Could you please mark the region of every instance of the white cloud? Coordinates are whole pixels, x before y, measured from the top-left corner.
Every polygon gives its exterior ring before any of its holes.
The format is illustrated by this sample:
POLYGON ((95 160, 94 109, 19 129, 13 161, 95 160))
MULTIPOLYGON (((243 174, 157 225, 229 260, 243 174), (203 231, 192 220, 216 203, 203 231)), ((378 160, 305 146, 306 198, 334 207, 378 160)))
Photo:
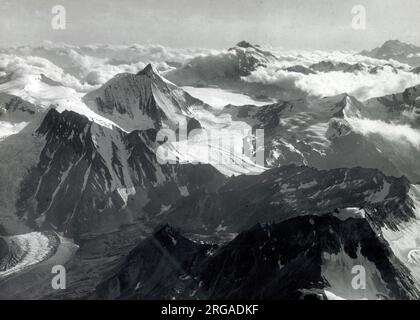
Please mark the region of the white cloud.
POLYGON ((420 131, 411 127, 412 126, 393 123, 390 123, 378 120, 350 118, 346 120, 351 124, 355 131, 367 136, 372 135, 378 135, 389 141, 393 142, 397 142, 399 144, 403 143, 411 145, 416 148, 420 150, 420 131))
POLYGON ((78 91, 84 91, 92 88, 83 84, 75 77, 65 72, 59 67, 48 60, 43 58, 33 56, 23 57, 19 57, 8 54, 0 54, 0 69, 3 69, 5 74, 11 75, 11 81, 15 84, 20 83, 23 87, 33 80, 40 77, 41 74, 68 87, 78 91))
POLYGON ((92 85, 102 84, 118 73, 127 72, 135 73, 141 70, 148 63, 154 63, 156 67, 159 71, 164 71, 172 68, 169 64, 176 63, 181 64, 197 56, 214 53, 215 51, 207 49, 175 49, 169 48, 159 45, 114 45, 98 44, 82 46, 81 47, 65 44, 45 41, 41 46, 36 47, 28 46, 24 46, 2 49, 0 53, 7 54, 20 57, 24 59, 34 56, 46 59, 60 68, 66 73, 75 77, 82 82, 85 81, 92 85))
MULTIPOLYGON (((119 73, 136 73, 143 68, 147 63, 152 62, 160 72, 164 72, 172 69, 178 64, 184 64, 195 57, 194 61, 200 61, 204 59, 207 63, 201 63, 196 75, 198 77, 222 76, 235 72, 234 54, 229 51, 220 51, 204 49, 173 49, 158 45, 114 45, 96 44, 77 47, 71 45, 46 42, 37 47, 25 46, 0 50, 0 69, 1 75, 12 74, 13 79, 27 79, 38 74, 44 74, 53 80, 62 83, 65 87, 73 89, 78 92, 87 92, 93 90, 119 73)), ((258 68, 249 76, 242 80, 265 84, 276 85, 286 91, 302 93, 302 95, 321 96, 332 96, 346 92, 362 100, 377 96, 381 96, 402 91, 406 88, 420 83, 420 75, 409 72, 410 66, 394 61, 385 61, 362 56, 356 54, 337 51, 332 52, 314 51, 287 52, 273 50, 279 60, 267 66, 258 68), (388 63, 399 69, 397 74, 389 67, 384 67, 374 74, 367 71, 358 71, 350 73, 340 72, 331 72, 306 75, 284 70, 285 68, 296 65, 308 66, 321 61, 342 62, 350 64, 360 63, 364 66, 383 66, 388 63)))
POLYGON ((311 53, 305 52, 284 54, 279 56, 279 63, 265 67, 261 67, 252 72, 250 76, 243 78, 244 81, 267 84, 273 84, 287 90, 298 89, 304 94, 315 96, 331 96, 343 93, 347 93, 354 96, 359 99, 364 100, 371 98, 390 94, 402 91, 408 87, 414 86, 420 83, 420 75, 409 72, 410 66, 393 61, 379 60, 352 54, 337 52, 328 53, 316 51, 311 53), (363 71, 345 72, 340 71, 326 72, 319 72, 315 74, 306 75, 301 73, 289 72, 283 69, 291 66, 300 65, 307 67, 321 61, 330 61, 334 63, 343 63, 354 64, 359 63, 365 67, 363 71), (377 66, 382 66, 376 73, 370 73, 368 69, 377 66), (394 68, 398 68, 398 72, 394 72, 394 68), (392 64, 393 68, 385 64, 392 64))
POLYGON ((371 74, 367 72, 346 73, 342 72, 334 72, 311 75, 301 77, 295 82, 296 87, 306 92, 311 95, 320 96, 331 96, 345 92, 361 100, 365 100, 373 97, 377 97, 403 91, 408 87, 414 86, 420 83, 420 76, 409 72, 401 71, 397 74, 387 68, 375 74, 371 74))

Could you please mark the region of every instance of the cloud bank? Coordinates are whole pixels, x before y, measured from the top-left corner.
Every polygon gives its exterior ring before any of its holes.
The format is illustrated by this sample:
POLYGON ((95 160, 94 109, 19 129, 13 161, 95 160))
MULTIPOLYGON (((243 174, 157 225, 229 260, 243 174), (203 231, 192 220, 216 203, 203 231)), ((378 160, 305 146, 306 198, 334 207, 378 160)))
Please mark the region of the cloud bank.
MULTIPOLYGON (((206 49, 173 49, 158 45, 150 45, 144 46, 136 44, 130 46, 97 44, 77 47, 71 45, 47 42, 37 47, 29 46, 23 46, 0 49, 0 58, 2 62, 0 69, 1 73, 15 72, 19 69, 28 69, 24 66, 38 67, 35 63, 39 63, 43 73, 55 74, 56 80, 68 84, 69 76, 74 77, 70 82, 78 81, 78 90, 89 90, 93 87, 104 83, 119 73, 127 72, 135 73, 141 70, 149 63, 153 63, 160 72, 172 69, 197 56, 209 54, 214 51, 206 49), (68 81, 63 80, 64 74, 68 81), (15 64, 15 68, 8 64, 15 64), (62 69, 58 73, 57 68, 62 69)), ((72 87, 77 84, 73 83, 72 87)))
MULTIPOLYGON (((68 88, 85 93, 95 89, 119 73, 136 73, 148 63, 152 62, 160 72, 166 73, 189 64, 192 60, 198 66, 193 74, 198 82, 200 78, 223 78, 235 73, 238 65, 234 52, 203 49, 173 49, 158 45, 142 45, 136 44, 128 46, 99 44, 80 46, 45 42, 39 46, 23 46, 0 49, 0 82, 8 77, 16 82, 19 77, 23 87, 31 78, 42 74, 68 88)), ((331 52, 316 51, 312 52, 300 51, 287 52, 270 48, 277 58, 274 62, 259 67, 248 76, 240 78, 242 82, 270 86, 270 91, 277 86, 279 91, 297 93, 303 96, 332 96, 346 92, 361 100, 403 91, 405 88, 420 84, 420 74, 411 73, 409 66, 395 61, 379 60, 351 53, 335 51, 331 52), (339 71, 318 71, 314 74, 306 74, 286 70, 297 65, 307 68, 320 62, 339 64, 357 65, 361 68, 349 72, 339 71), (373 68, 378 69, 372 73, 373 68)))
POLYGON ((293 53, 278 56, 280 62, 266 67, 260 67, 253 72, 249 76, 242 78, 244 81, 254 83, 261 83, 269 85, 275 85, 283 89, 289 90, 296 89, 311 96, 333 96, 343 93, 347 93, 361 100, 366 100, 373 97, 382 96, 403 91, 404 89, 420 84, 420 75, 410 72, 410 66, 399 63, 400 62, 379 60, 352 54, 339 52, 316 52, 312 53, 305 52, 293 53), (312 74, 304 74, 296 72, 291 72, 284 69, 297 65, 309 68, 312 65, 322 61, 335 64, 344 63, 352 65, 358 65, 361 69, 350 72, 341 71, 319 72, 312 74), (375 72, 371 71, 376 68, 375 72))

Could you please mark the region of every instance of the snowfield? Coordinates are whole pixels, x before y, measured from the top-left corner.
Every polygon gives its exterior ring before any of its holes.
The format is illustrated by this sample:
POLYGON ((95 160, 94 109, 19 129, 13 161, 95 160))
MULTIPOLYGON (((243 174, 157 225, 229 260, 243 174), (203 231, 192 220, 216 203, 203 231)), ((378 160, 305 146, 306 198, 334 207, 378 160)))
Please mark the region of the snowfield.
POLYGON ((4 121, 0 121, 0 141, 11 135, 15 134, 21 131, 28 123, 29 122, 24 122, 18 123, 16 124, 4 121))
POLYGON ((185 86, 181 88, 191 95, 197 98, 210 105, 216 109, 220 110, 224 108, 228 104, 241 106, 242 105, 253 105, 260 106, 268 104, 273 101, 262 101, 256 100, 244 94, 229 91, 218 88, 200 88, 188 86, 185 86))

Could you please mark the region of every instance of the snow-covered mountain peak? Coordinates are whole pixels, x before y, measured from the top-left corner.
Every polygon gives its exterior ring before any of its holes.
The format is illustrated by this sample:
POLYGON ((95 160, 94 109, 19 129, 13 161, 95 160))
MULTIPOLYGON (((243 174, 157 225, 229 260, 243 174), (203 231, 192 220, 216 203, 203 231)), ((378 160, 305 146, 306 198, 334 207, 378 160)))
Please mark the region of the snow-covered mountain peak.
POLYGON ((151 78, 154 77, 159 76, 159 73, 154 66, 150 63, 144 68, 144 69, 138 72, 137 75, 145 75, 151 78))
POLYGON ((73 111, 65 110, 61 113, 54 109, 50 109, 45 116, 39 127, 37 131, 38 134, 46 136, 50 135, 58 139, 65 139, 70 142, 73 138, 78 138, 81 142, 84 138, 81 135, 86 135, 87 131, 87 126, 91 124, 88 118, 80 114, 73 111))
POLYGON ((382 48, 386 48, 398 54, 398 53, 405 52, 403 51, 409 49, 411 50, 416 48, 417 47, 412 44, 406 43, 396 39, 394 40, 389 40, 385 42, 382 46, 382 48))
POLYGON ((360 118, 364 117, 368 113, 363 109, 365 109, 361 102, 355 98, 346 93, 344 93, 339 95, 325 98, 318 101, 327 111, 328 107, 333 112, 332 117, 345 118, 351 117, 360 118))
POLYGON ((238 60, 240 72, 242 73, 242 77, 248 75, 258 67, 263 66, 267 66, 268 64, 275 63, 279 59, 269 51, 262 50, 259 46, 251 44, 245 41, 240 41, 236 46, 229 49, 228 52, 234 53, 238 60))
POLYGON ((379 59, 383 59, 388 60, 392 59, 415 66, 420 66, 420 47, 407 43, 397 40, 388 40, 381 46, 369 51, 366 50, 361 52, 361 55, 363 55, 379 59))
POLYGON ((116 76, 107 82, 100 88, 86 95, 83 100, 92 110, 113 121, 126 131, 141 130, 152 128, 160 128, 164 126, 168 126, 174 128, 182 121, 192 118, 192 110, 197 107, 208 107, 201 101, 192 97, 187 93, 162 77, 150 63, 143 70, 136 74, 124 73, 116 76))
POLYGON ((250 43, 244 40, 241 41, 236 44, 237 47, 248 48, 253 47, 250 43))

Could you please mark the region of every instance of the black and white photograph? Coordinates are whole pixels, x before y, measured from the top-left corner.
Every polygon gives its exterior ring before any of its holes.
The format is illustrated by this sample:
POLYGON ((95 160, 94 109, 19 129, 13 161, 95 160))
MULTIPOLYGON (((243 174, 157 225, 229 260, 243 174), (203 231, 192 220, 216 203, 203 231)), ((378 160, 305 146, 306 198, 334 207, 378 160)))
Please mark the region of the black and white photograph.
POLYGON ((221 320, 233 315, 256 315, 266 301, 377 300, 420 300, 420 1, 414 0, 42 0, 0 0, 0 300, 112 300, 161 301, 157 316, 197 318, 202 314, 220 315, 221 320), (194 302, 206 303, 194 308, 194 302))

